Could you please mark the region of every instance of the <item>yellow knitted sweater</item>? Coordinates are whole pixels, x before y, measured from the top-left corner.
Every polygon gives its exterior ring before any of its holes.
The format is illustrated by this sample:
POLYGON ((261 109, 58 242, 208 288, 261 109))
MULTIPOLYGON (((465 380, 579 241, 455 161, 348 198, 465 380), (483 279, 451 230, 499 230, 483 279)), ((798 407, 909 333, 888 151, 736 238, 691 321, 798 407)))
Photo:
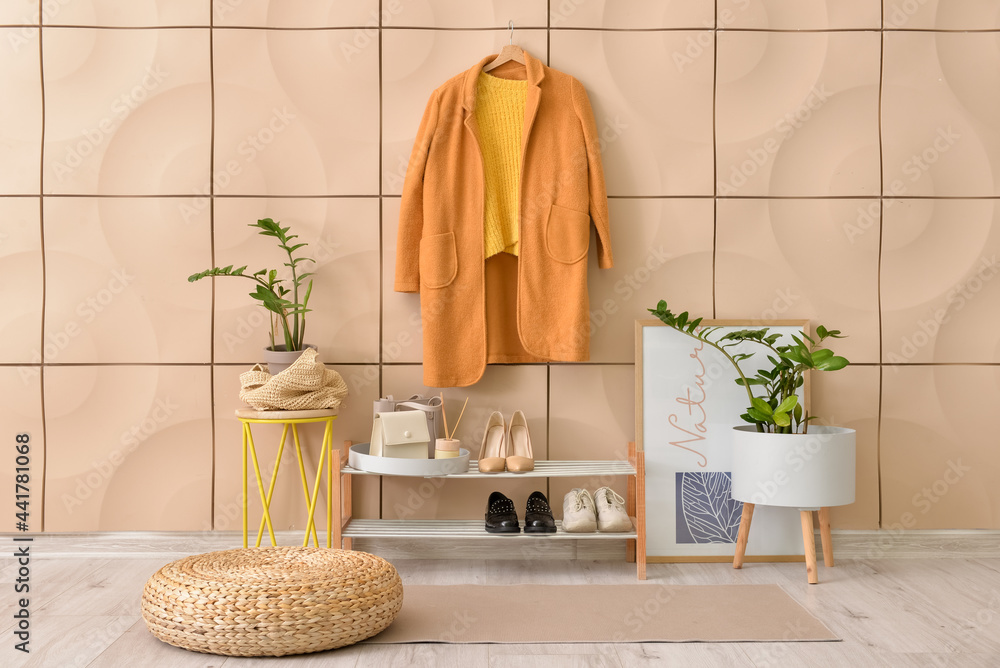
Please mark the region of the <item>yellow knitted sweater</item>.
POLYGON ((480 73, 476 95, 475 117, 478 125, 485 172, 485 200, 484 223, 485 259, 503 251, 518 256, 519 239, 518 235, 521 146, 525 109, 527 81, 503 79, 484 73, 480 73))

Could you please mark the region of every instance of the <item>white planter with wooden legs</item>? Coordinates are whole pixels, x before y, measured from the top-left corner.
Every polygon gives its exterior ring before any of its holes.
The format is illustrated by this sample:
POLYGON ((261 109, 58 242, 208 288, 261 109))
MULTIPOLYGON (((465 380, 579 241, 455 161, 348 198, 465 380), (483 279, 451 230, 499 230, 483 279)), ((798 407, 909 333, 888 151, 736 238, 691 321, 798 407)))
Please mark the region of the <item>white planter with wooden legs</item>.
POLYGON ((807 434, 779 434, 759 433, 753 425, 734 427, 733 439, 732 498, 744 503, 733 568, 742 568, 755 504, 798 508, 800 512, 808 580, 812 585, 818 582, 817 565, 812 512, 818 511, 825 567, 834 566, 829 516, 829 507, 853 503, 855 498, 855 430, 841 427, 812 426, 807 434))

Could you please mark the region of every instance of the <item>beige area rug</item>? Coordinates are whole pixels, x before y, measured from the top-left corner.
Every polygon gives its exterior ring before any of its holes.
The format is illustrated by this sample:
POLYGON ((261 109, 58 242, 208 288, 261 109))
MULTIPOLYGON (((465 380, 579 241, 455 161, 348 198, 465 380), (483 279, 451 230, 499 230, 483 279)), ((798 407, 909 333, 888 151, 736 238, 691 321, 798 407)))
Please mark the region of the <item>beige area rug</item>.
POLYGON ((776 585, 685 585, 632 584, 626 585, 518 585, 496 586, 462 585, 404 585, 404 602, 399 616, 387 630, 366 642, 377 643, 443 642, 448 643, 547 643, 821 641, 839 640, 830 630, 776 585))

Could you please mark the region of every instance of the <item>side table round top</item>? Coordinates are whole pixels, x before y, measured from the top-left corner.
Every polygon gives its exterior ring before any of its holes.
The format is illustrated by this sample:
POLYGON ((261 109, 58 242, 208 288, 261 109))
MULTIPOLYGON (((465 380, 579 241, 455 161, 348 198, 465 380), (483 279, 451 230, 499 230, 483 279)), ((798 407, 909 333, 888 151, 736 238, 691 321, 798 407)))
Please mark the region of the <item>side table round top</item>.
POLYGON ((235 413, 237 418, 243 420, 264 420, 287 421, 315 419, 319 418, 336 417, 339 409, 290 410, 258 410, 250 408, 236 409, 235 413))

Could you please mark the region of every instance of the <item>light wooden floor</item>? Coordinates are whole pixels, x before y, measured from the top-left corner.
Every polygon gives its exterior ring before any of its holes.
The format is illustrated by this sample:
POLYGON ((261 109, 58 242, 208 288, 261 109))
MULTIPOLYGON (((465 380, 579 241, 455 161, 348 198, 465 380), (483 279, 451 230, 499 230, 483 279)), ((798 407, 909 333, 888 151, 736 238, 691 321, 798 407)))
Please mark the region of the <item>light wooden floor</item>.
MULTIPOLYGON (((821 585, 806 585, 803 564, 749 564, 740 572, 725 564, 649 565, 649 581, 680 584, 777 583, 841 637, 844 642, 800 643, 515 645, 361 645, 325 653, 280 659, 235 659, 187 652, 159 642, 149 634, 139 616, 139 599, 144 581, 170 558, 37 557, 32 564, 32 650, 30 657, 12 649, 11 628, 13 596, 8 588, 0 604, 0 666, 38 666, 47 668, 166 667, 172 668, 313 667, 427 666, 432 667, 538 667, 726 666, 789 667, 942 666, 1000 667, 1000 558, 843 560, 835 569, 820 568, 821 585)), ((405 584, 579 583, 634 583, 632 565, 609 561, 530 561, 396 560, 405 584)), ((11 565, 0 568, 0 582, 11 583, 11 565)))

